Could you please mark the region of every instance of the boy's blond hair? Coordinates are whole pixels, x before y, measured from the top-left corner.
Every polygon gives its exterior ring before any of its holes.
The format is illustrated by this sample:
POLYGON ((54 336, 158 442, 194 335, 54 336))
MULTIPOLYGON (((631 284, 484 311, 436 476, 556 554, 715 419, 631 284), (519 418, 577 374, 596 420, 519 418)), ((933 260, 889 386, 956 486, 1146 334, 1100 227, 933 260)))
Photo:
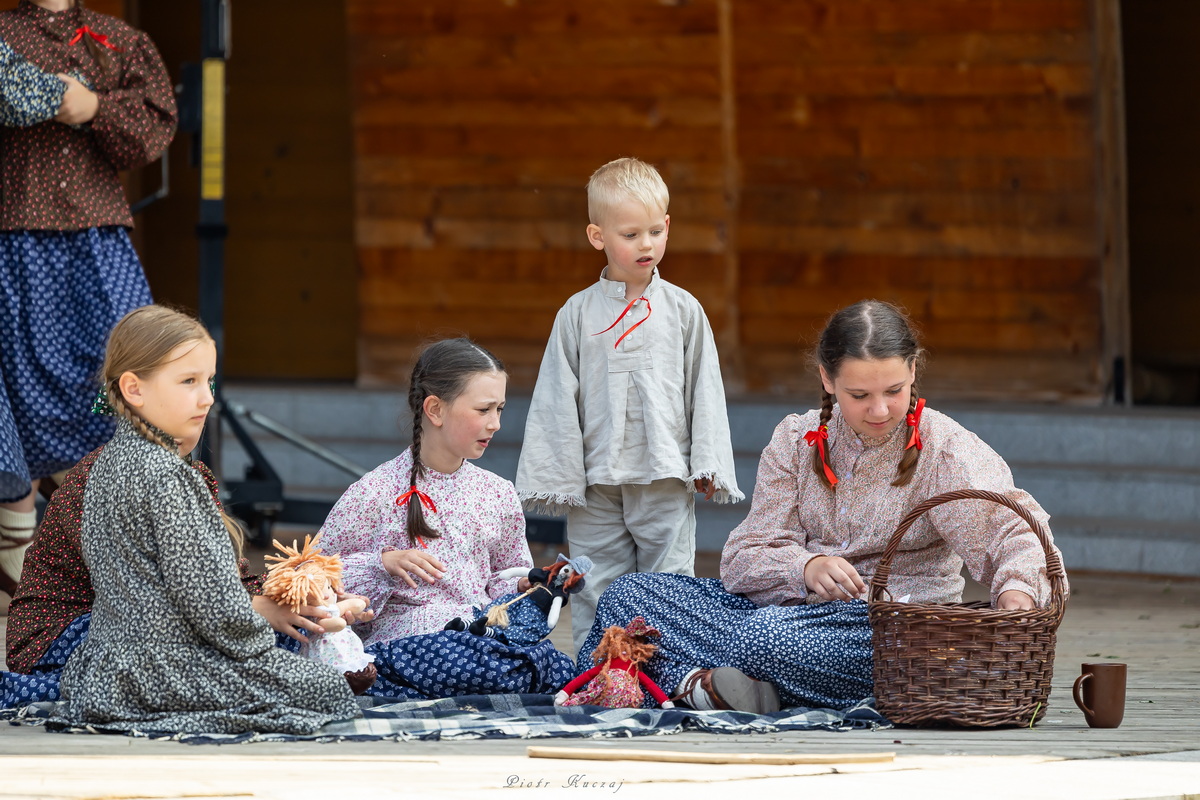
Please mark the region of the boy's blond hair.
POLYGON ((631 198, 640 200, 650 212, 658 210, 664 213, 668 210, 669 193, 666 185, 656 168, 636 158, 628 157, 613 160, 597 169, 590 178, 587 185, 589 222, 596 225, 610 209, 631 198))

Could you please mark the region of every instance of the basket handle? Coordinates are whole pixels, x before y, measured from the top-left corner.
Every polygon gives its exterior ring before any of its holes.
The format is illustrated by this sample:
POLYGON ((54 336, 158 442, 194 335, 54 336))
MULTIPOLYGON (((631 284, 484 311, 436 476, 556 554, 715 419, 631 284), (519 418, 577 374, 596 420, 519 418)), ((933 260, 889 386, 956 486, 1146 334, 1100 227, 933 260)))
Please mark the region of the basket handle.
POLYGON ((977 489, 960 489, 933 496, 914 507, 901 521, 889 541, 871 580, 870 601, 878 602, 885 591, 890 574, 891 564, 904 535, 921 515, 938 506, 954 500, 971 499, 987 500, 1008 507, 1027 522, 1041 543, 1046 557, 1047 573, 1051 586, 1051 607, 1060 619, 1064 611, 1063 599, 1065 579, 1065 571, 1059 554, 1052 548, 1049 538, 1041 524, 1026 507, 1004 495, 993 491, 977 489))

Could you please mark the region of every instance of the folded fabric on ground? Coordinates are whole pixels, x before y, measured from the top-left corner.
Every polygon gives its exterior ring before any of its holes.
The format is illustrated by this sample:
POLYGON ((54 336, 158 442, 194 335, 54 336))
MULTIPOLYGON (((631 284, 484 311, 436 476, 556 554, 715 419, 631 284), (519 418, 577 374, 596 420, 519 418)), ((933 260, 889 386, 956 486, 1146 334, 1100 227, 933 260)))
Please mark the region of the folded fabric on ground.
POLYGON ((794 708, 763 715, 729 711, 698 712, 687 709, 606 709, 595 706, 555 707, 549 695, 503 694, 398 702, 368 697, 359 698, 364 714, 362 718, 328 724, 314 734, 303 736, 271 733, 211 734, 108 730, 104 726, 68 727, 50 721, 59 703, 47 702, 1 711, 0 718, 21 725, 46 725, 49 730, 66 733, 118 733, 144 738, 173 740, 191 744, 231 744, 304 740, 326 742, 384 740, 425 740, 642 736, 695 732, 738 734, 810 730, 872 730, 892 727, 867 700, 845 711, 794 708))

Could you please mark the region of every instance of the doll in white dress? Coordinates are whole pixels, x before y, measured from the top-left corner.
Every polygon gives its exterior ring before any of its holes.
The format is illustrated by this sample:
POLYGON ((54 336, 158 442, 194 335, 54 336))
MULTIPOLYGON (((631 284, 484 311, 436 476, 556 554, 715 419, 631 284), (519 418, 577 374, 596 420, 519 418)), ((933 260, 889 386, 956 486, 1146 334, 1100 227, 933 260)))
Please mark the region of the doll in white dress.
POLYGON ((303 548, 287 547, 275 540, 274 545, 283 555, 267 555, 264 560, 273 561, 263 585, 263 594, 299 614, 306 605, 330 614, 327 618, 315 620, 325 632, 313 636, 300 647, 300 655, 331 666, 343 673, 356 694, 362 694, 374 683, 376 676, 373 656, 365 652, 362 640, 349 626, 347 619, 356 620, 366 613, 367 602, 361 597, 344 594, 341 578, 343 564, 337 555, 324 555, 317 545, 318 538, 306 537, 303 548))

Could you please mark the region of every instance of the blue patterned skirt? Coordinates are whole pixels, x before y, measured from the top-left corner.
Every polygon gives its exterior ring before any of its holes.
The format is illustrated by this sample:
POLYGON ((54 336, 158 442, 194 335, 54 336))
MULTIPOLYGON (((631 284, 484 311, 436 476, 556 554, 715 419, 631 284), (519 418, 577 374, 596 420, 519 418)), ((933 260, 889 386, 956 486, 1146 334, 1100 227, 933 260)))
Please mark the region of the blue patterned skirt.
MULTIPOLYGON (((55 701, 60 699, 60 680, 63 669, 70 655, 87 639, 90 628, 90 612, 78 616, 54 641, 29 674, 25 674, 0 671, 0 709, 20 707, 36 702, 55 701)), ((282 634, 276 633, 276 646, 297 653, 301 643, 282 634)))
MULTIPOLYGON (((579 655, 580 669, 591 667, 591 656, 607 626, 625 626, 638 614, 661 633, 657 652, 644 671, 670 695, 690 669, 733 666, 754 678, 771 682, 779 691, 785 706, 845 709, 872 695, 872 646, 867 604, 862 600, 794 606, 758 606, 744 596, 727 593, 719 580, 658 573, 632 573, 617 579, 600 595, 595 622, 579 655)), ((648 696, 645 705, 654 704, 648 696)))
MULTIPOLYGON (((549 634, 545 613, 528 597, 508 606, 509 626, 501 629, 506 641, 455 631, 442 631, 375 643, 365 649, 374 657, 379 677, 366 694, 379 697, 414 699, 437 698, 483 694, 553 694, 577 675, 574 661, 543 638, 549 634)), ((516 594, 509 594, 495 600, 486 608, 476 610, 476 618, 486 615, 487 608, 513 599, 516 594)))
POLYGON ((89 413, 110 330, 128 311, 153 302, 139 261, 124 228, 115 226, 77 231, 0 231, 0 390, 0 502, 10 502, 28 495, 31 482, 67 468, 112 437, 112 420, 89 413))
MULTIPOLYGON (((544 615, 528 597, 509 607, 510 625, 504 630, 508 643, 463 632, 439 632, 374 644, 365 650, 374 656, 379 678, 367 694, 391 698, 437 698, 476 694, 540 694, 556 692, 576 675, 575 663, 543 638, 549 633, 544 615)), ((85 613, 72 622, 56 639, 30 674, 0 672, 0 709, 59 699, 59 679, 68 657, 87 638, 91 613, 85 613)), ((297 653, 299 642, 277 632, 277 646, 297 653)), ((507 595, 494 602, 504 602, 515 595, 507 595)))

